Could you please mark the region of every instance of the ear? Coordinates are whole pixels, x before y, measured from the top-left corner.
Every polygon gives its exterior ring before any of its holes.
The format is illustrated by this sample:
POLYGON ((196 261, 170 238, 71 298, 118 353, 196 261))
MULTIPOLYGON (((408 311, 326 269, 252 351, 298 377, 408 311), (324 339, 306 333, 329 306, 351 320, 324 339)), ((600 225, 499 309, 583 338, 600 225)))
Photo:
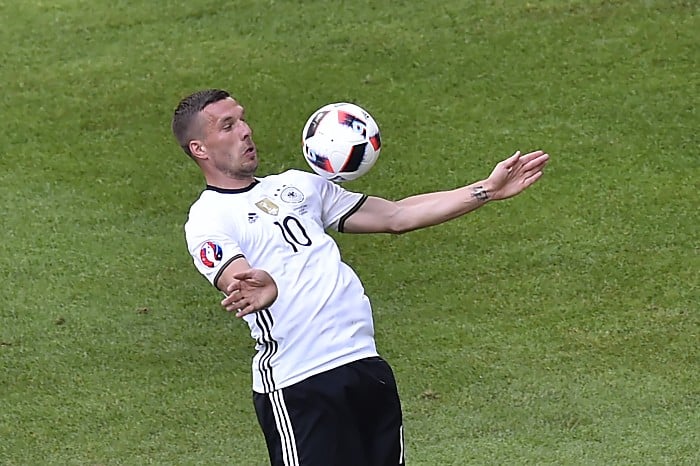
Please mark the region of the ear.
POLYGON ((191 153, 194 158, 199 159, 207 159, 207 153, 206 149, 201 140, 191 140, 189 143, 189 148, 191 153))

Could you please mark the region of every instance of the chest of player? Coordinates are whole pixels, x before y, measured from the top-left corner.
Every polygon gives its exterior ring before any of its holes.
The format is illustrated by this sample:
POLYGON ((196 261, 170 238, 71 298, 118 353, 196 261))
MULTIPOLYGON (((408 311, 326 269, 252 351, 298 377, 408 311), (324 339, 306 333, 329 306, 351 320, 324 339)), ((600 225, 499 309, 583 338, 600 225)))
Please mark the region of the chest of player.
POLYGON ((235 235, 246 257, 268 254, 272 252, 279 254, 302 254, 312 248, 324 234, 324 230, 321 218, 321 210, 319 202, 312 196, 305 195, 300 189, 288 187, 283 187, 275 189, 248 193, 246 204, 236 209, 235 215, 235 235))

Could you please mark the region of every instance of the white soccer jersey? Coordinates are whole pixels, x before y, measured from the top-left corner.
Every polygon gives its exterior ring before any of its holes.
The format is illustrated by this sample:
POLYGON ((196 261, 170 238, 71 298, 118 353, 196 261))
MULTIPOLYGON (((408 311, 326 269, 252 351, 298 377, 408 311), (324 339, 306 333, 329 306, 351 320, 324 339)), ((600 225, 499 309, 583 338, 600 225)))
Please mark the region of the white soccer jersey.
POLYGON ((260 178, 249 187, 237 190, 208 187, 191 207, 185 229, 187 244, 197 269, 214 285, 225 267, 235 258, 244 256, 252 267, 266 270, 274 279, 278 288, 278 299, 267 309, 244 317, 249 326, 257 351, 252 363, 253 391, 267 393, 293 384, 314 375, 355 360, 377 355, 370 302, 356 273, 341 260, 340 252, 334 240, 325 231, 329 228, 342 231, 344 221, 362 205, 367 196, 351 192, 314 174, 295 170, 260 178))

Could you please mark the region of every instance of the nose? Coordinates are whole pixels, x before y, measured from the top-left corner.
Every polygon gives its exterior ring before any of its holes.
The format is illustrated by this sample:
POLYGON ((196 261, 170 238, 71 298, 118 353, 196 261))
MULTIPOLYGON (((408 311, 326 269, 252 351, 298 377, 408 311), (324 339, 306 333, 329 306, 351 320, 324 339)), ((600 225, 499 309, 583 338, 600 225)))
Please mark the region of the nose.
POLYGON ((252 135, 252 130, 251 128, 246 121, 239 120, 239 124, 240 128, 241 138, 244 139, 250 138, 252 135))

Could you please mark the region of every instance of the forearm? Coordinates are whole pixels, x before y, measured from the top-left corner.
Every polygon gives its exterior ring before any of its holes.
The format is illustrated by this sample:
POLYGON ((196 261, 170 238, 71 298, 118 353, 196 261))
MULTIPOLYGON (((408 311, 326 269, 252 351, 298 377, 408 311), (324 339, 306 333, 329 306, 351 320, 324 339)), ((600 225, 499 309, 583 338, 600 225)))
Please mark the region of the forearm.
POLYGON ((490 201, 490 194, 485 182, 477 182, 468 186, 448 191, 435 192, 411 196, 398 201, 391 201, 377 197, 369 197, 359 210, 347 219, 343 231, 353 233, 376 233, 381 232, 399 234, 426 227, 439 224, 470 212, 490 201))
POLYGON ((458 189, 416 195, 397 201, 398 212, 396 214, 396 220, 399 225, 398 232, 402 233, 443 223, 466 214, 482 206, 492 199, 485 179, 458 189))

